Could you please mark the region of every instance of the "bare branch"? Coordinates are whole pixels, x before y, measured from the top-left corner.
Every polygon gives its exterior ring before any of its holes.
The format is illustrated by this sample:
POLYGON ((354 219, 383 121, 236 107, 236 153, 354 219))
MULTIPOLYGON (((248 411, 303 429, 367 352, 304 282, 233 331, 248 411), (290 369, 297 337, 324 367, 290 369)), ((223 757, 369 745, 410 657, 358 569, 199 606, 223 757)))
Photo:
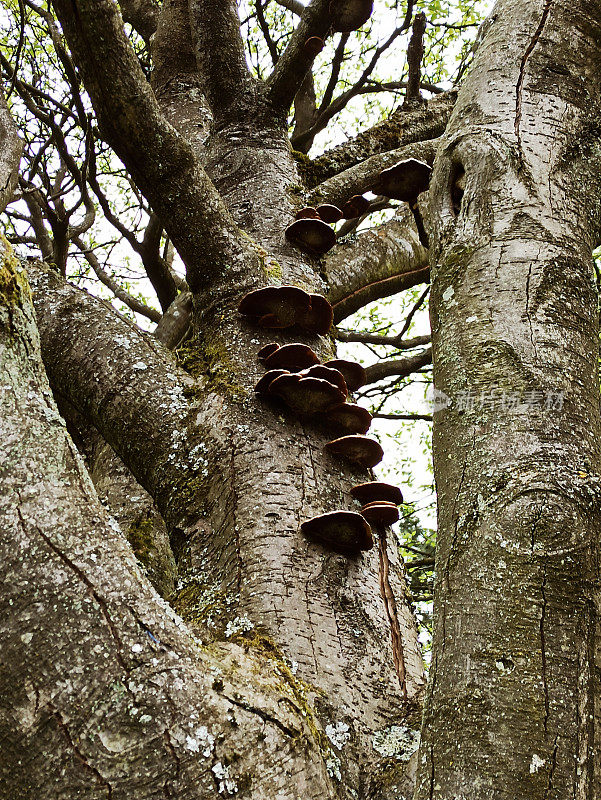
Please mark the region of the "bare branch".
POLYGON ((424 47, 423 40, 426 28, 426 16, 424 12, 417 14, 413 22, 412 31, 407 51, 408 77, 406 95, 404 105, 405 108, 411 108, 422 103, 423 99, 420 93, 421 67, 424 51, 424 47))
POLYGON ((432 422, 434 416, 426 414, 390 414, 375 412, 371 414, 373 418, 403 421, 425 421, 432 422))
MULTIPOLYGON (((329 105, 322 104, 318 118, 311 128, 292 141, 293 148, 301 150, 306 147, 308 141, 312 141, 316 134, 327 127, 330 120, 344 109, 350 100, 359 93, 374 70, 380 57, 407 28, 401 26, 394 31, 382 46, 377 48, 372 57, 371 61, 353 86, 330 103, 328 98, 329 105)), ((326 89, 326 98, 331 97, 326 89)), ((327 87, 333 92, 334 87, 327 87)))
POLYGON ((313 36, 325 39, 330 27, 329 0, 312 0, 311 4, 305 9, 298 24, 266 85, 268 101, 280 112, 287 112, 305 76, 315 57, 304 47, 306 41, 313 36))
POLYGON ((423 346, 431 342, 431 336, 427 335, 415 337, 407 340, 401 340, 397 337, 392 337, 370 333, 358 332, 353 332, 342 330, 336 330, 336 339, 347 342, 355 342, 380 346, 393 346, 399 350, 409 350, 419 346, 423 346))
POLYGON ((246 63, 243 44, 240 34, 240 25, 235 0, 189 0, 190 20, 198 67, 204 79, 203 83, 206 97, 217 121, 223 123, 246 115, 249 109, 249 98, 254 95, 255 81, 251 76, 246 63))
POLYGON ((422 352, 410 357, 402 359, 395 359, 382 361, 366 368, 367 384, 375 383, 387 377, 394 376, 401 377, 406 377, 419 370, 425 366, 432 363, 432 350, 429 348, 422 352))
POLYGON ((334 307, 334 316, 336 324, 368 303, 418 284, 430 281, 427 252, 420 244, 407 209, 401 208, 395 218, 373 230, 361 234, 354 240, 340 243, 325 260, 325 271, 330 287, 328 296, 334 307))
POLYGON ((136 182, 162 221, 187 268, 188 282, 193 292, 207 285, 215 274, 246 255, 239 238, 238 230, 213 185, 196 159, 190 146, 165 120, 123 29, 123 24, 115 4, 108 0, 54 0, 54 5, 96 111, 99 125, 106 139, 125 164, 136 182))
POLYGON ((162 314, 131 295, 119 286, 118 282, 115 280, 104 270, 94 252, 91 248, 87 247, 80 237, 74 236, 73 241, 92 269, 100 281, 114 294, 116 298, 122 302, 133 311, 142 315, 158 324, 162 314))
POLYGON ((0 140, 2 144, 0 151, 0 211, 2 211, 11 200, 17 184, 19 163, 23 146, 21 139, 17 136, 15 124, 7 108, 2 91, 0 89, 0 140))

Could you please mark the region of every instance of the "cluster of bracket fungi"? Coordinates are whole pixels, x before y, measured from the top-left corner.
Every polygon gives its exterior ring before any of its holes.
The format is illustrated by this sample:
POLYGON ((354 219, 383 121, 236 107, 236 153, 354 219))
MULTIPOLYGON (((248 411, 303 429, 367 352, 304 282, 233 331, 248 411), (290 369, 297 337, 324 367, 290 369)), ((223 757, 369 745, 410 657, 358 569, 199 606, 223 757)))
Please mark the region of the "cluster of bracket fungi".
MULTIPOLYGON (((307 345, 302 343, 278 344, 273 342, 260 349, 257 356, 267 370, 255 386, 255 394, 282 403, 302 419, 316 419, 339 435, 325 445, 326 452, 366 468, 374 467, 383 458, 383 450, 377 441, 366 436, 372 421, 369 411, 348 401, 350 395, 366 382, 365 370, 360 364, 342 359, 334 359, 321 364, 317 354, 307 345)), ((327 513, 303 522, 300 529, 309 537, 348 554, 373 547, 372 525, 389 525, 399 519, 398 505, 403 502, 400 489, 382 482, 372 481, 352 487, 351 495, 362 504, 361 513, 341 510, 327 513)), ((246 294, 239 304, 239 312, 257 326, 269 329, 300 328, 307 332, 324 335, 329 331, 333 321, 332 307, 323 295, 307 293, 296 286, 267 286, 246 294)))
MULTIPOLYGON (((336 244, 336 233, 331 226, 342 219, 351 220, 365 214, 369 209, 370 201, 362 195, 354 195, 343 205, 342 209, 330 204, 302 208, 296 214, 296 220, 284 231, 290 243, 312 256, 322 256, 336 244)), ((405 159, 382 171, 371 188, 375 194, 408 203, 413 215, 421 244, 427 248, 429 244, 422 217, 418 205, 418 195, 428 189, 432 169, 427 163, 414 159, 405 159)))

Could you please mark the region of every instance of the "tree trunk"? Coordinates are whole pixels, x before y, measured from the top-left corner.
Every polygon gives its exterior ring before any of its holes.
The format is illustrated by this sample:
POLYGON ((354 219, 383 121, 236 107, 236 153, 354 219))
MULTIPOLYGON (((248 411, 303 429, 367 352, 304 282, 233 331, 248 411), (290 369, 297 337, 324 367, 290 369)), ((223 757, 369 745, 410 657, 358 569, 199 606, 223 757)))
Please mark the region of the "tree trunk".
POLYGON ((434 239, 431 252, 434 280, 431 313, 436 387, 450 397, 449 406, 435 415, 434 455, 439 507, 433 657, 424 719, 416 799, 562 800, 599 797, 598 745, 596 741, 600 669, 595 654, 600 533, 598 324, 597 297, 591 250, 598 240, 600 185, 598 133, 600 76, 601 6, 598 2, 502 2, 497 4, 470 73, 462 87, 437 160, 432 186, 434 239))

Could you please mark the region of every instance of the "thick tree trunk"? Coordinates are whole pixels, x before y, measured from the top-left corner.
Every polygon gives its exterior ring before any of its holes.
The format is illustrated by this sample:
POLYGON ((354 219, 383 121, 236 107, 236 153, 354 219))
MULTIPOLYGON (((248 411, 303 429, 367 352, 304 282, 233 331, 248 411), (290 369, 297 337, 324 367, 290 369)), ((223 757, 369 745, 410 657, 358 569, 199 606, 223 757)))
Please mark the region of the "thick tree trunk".
POLYGON ((496 5, 489 28, 458 99, 435 169, 432 190, 434 220, 432 322, 436 386, 450 397, 450 406, 435 415, 434 454, 439 506, 433 657, 420 753, 417 799, 582 800, 599 796, 599 774, 596 769, 599 668, 594 656, 598 613, 600 510, 600 445, 597 296, 591 254, 598 233, 601 190, 599 149, 601 4, 597 2, 502 2, 496 5))

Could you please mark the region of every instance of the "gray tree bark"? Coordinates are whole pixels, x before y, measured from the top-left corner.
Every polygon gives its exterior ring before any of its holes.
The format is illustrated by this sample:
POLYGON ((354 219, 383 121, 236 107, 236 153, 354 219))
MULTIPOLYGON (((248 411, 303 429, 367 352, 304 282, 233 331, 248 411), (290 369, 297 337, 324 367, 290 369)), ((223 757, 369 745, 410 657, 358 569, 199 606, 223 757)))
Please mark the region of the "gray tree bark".
POLYGON ((600 159, 597 124, 600 112, 601 6, 598 2, 501 2, 496 4, 488 30, 459 96, 437 159, 431 192, 433 229, 431 264, 434 276, 431 312, 436 387, 449 396, 451 405, 434 416, 434 455, 439 507, 433 656, 420 750, 417 800, 559 800, 599 798, 598 741, 599 663, 596 651, 598 616, 600 507, 599 452, 600 445, 597 293, 591 253, 599 235, 600 159), (516 397, 520 406, 507 409, 516 397))

